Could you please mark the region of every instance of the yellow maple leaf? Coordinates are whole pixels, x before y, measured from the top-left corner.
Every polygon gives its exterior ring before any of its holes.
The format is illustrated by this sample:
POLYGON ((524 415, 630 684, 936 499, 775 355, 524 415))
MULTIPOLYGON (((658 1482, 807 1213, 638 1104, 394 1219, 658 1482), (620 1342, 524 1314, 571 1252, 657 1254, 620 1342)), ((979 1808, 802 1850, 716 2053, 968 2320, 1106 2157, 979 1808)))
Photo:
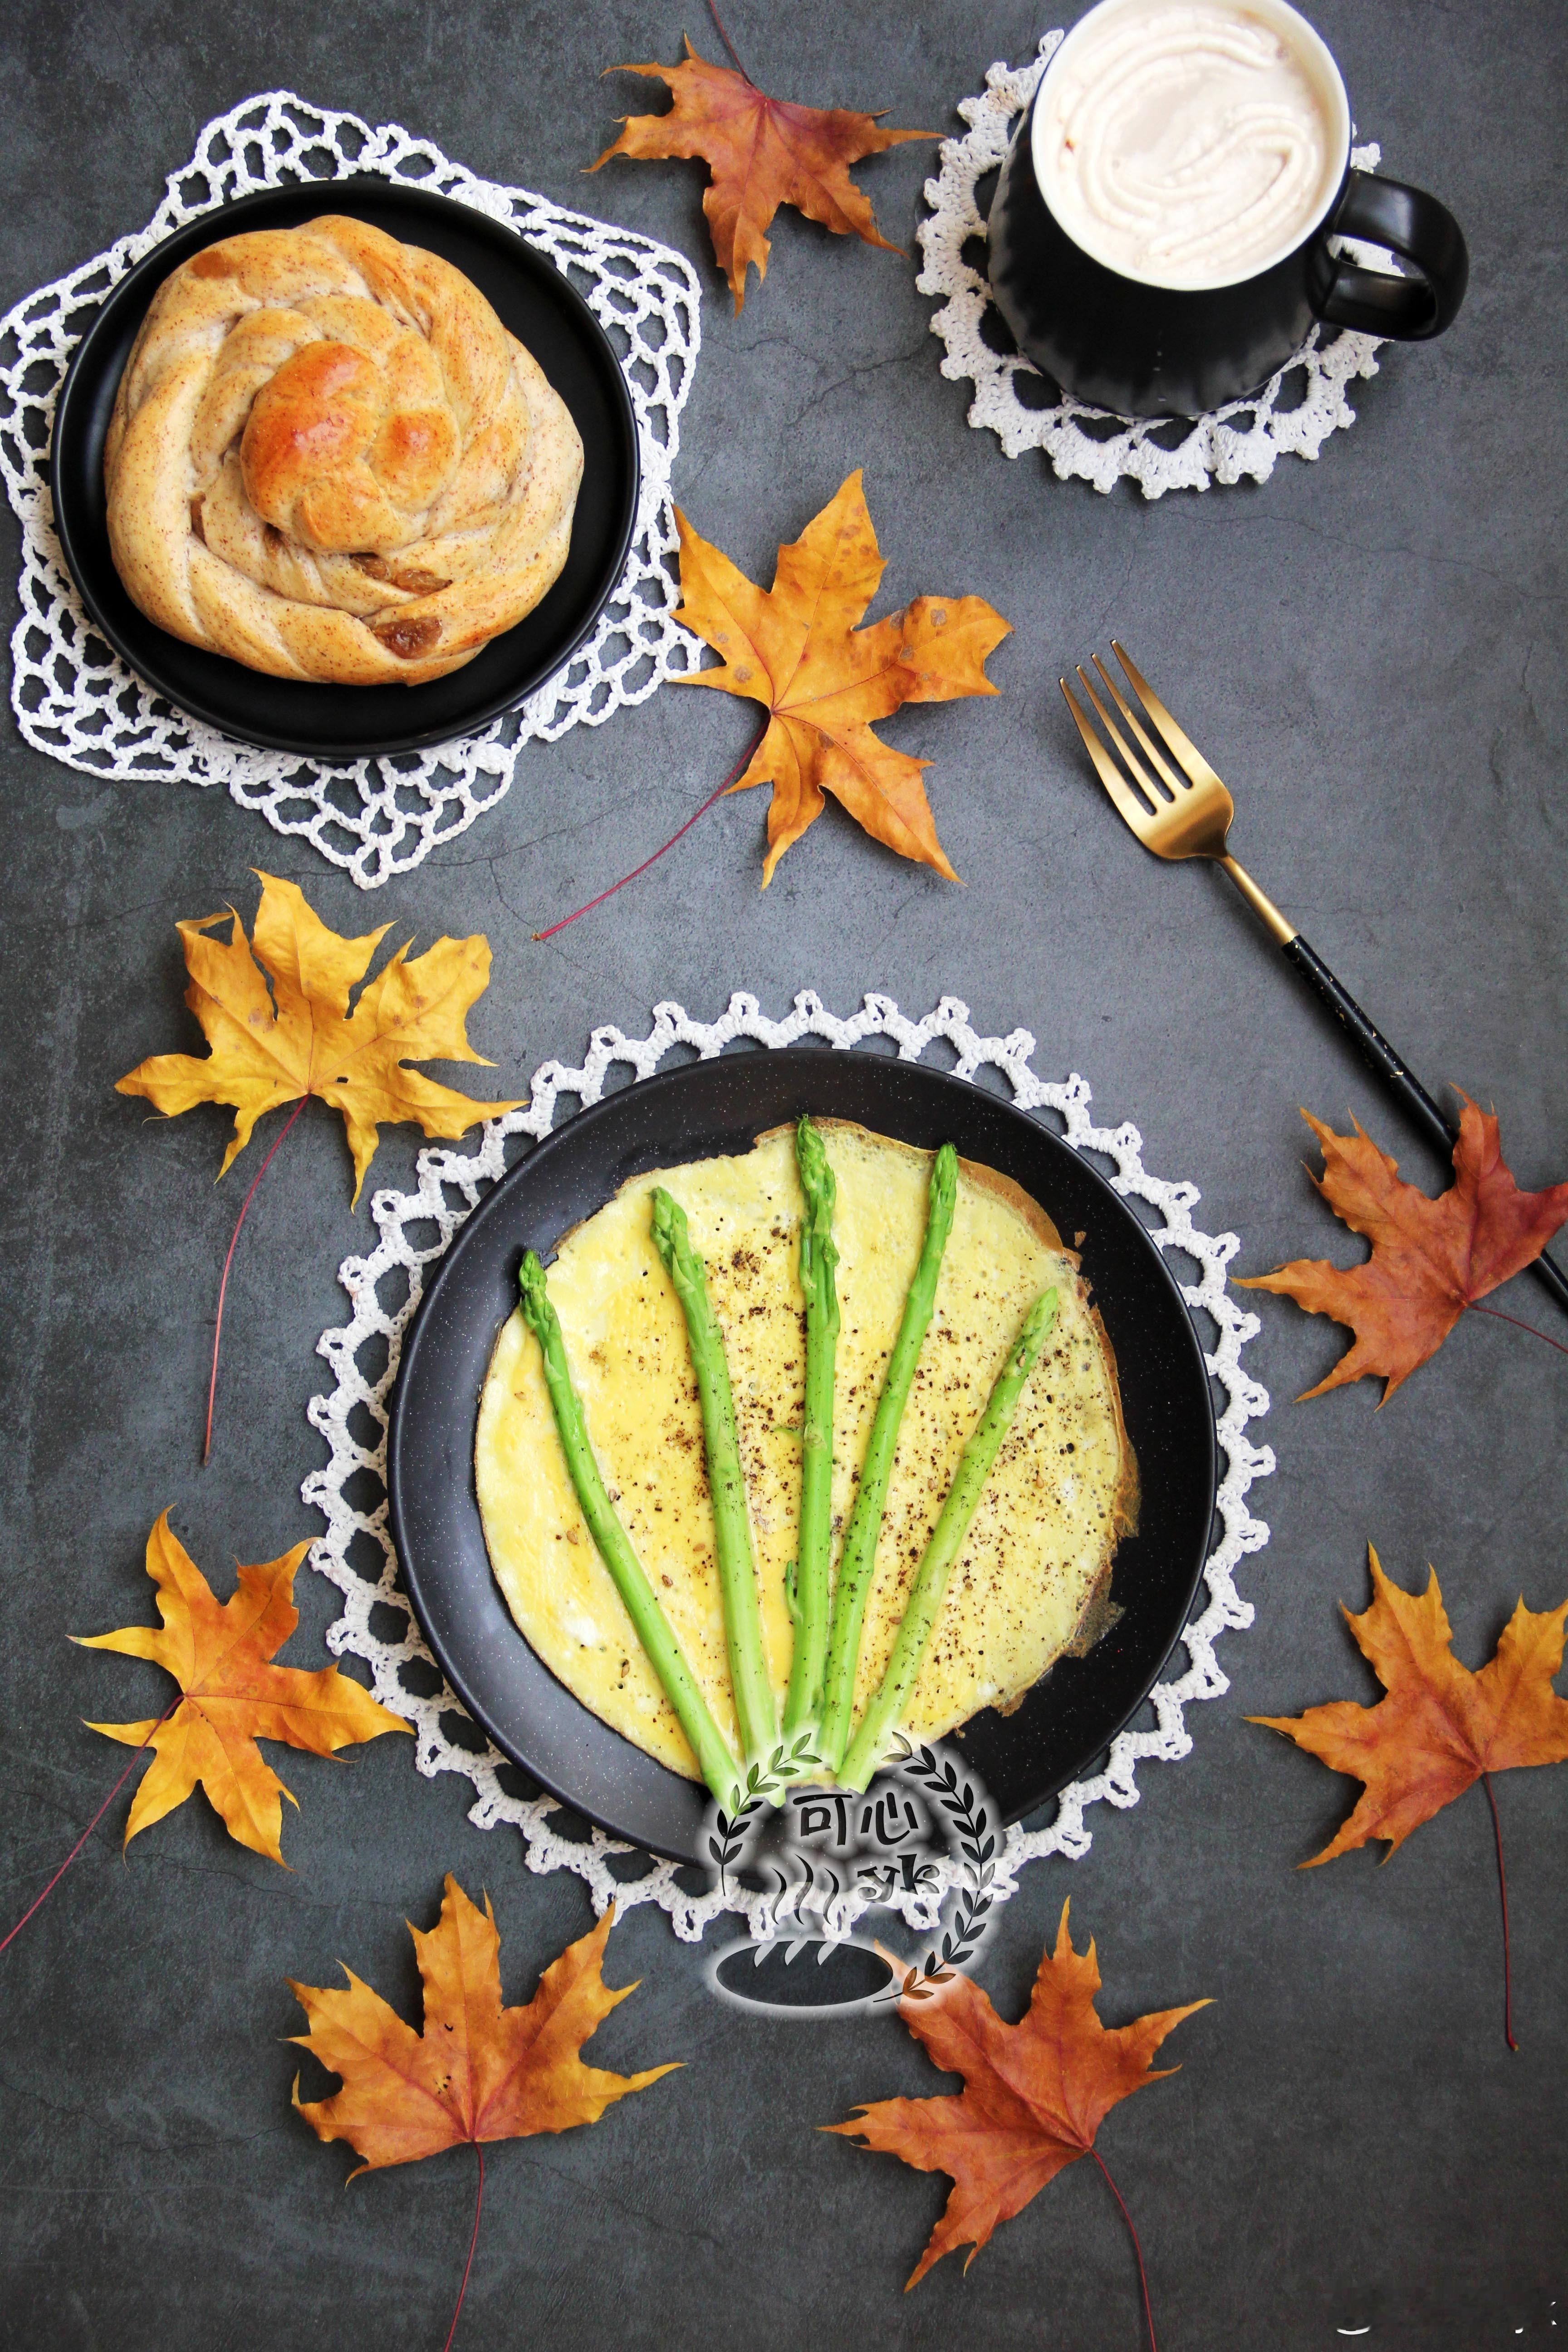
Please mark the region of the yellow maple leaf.
POLYGON ((299 1625, 291 1588, 308 1542, 267 1564, 238 1566, 238 1590, 222 1604, 172 1530, 165 1511, 147 1538, 146 1568, 157 1587, 162 1627, 132 1626, 78 1641, 82 1645, 143 1658, 173 1674, 184 1696, 166 1718, 127 1724, 91 1723, 87 1727, 123 1744, 151 1748, 154 1761, 139 1784, 127 1823, 125 1843, 176 1808, 200 1784, 236 1841, 280 1863, 281 1797, 297 1802, 263 1759, 255 1742, 262 1737, 321 1755, 410 1726, 333 1665, 312 1672, 274 1665, 269 1661, 299 1625))
POLYGON ((301 2101, 296 2076, 291 2104, 322 2141, 346 2140, 363 2159, 353 2173, 416 2161, 468 2143, 477 2158, 477 2195, 469 2251, 446 2344, 451 2346, 462 2310, 482 2214, 486 2144, 593 2125, 619 2099, 645 2089, 675 2068, 667 2063, 626 2076, 584 2064, 580 2047, 636 1986, 608 1988, 601 1966, 616 1908, 545 1968, 531 2001, 505 2006, 500 1969, 500 1936, 488 1894, 482 1914, 448 1873, 437 1923, 425 1933, 409 1925, 423 1989, 423 2026, 417 2033, 375 1990, 345 1968, 346 1990, 289 1983, 306 2013, 310 2031, 290 2038, 342 2078, 342 2088, 324 2099, 301 2101))
POLYGON ((772 782, 763 888, 781 857, 816 819, 830 792, 868 832, 901 856, 931 866, 949 879, 958 879, 941 845, 921 779, 926 762, 880 742, 872 725, 907 704, 997 693, 983 665, 1012 628, 982 597, 924 597, 866 629, 857 628, 885 570, 857 469, 795 543, 780 547, 773 591, 758 589, 721 551, 700 537, 678 509, 682 604, 675 617, 721 653, 721 666, 688 674, 683 683, 713 688, 765 704, 772 715, 757 751, 732 792, 772 782))
POLYGON ((116 1083, 118 1092, 143 1097, 170 1117, 208 1101, 233 1106, 237 1116, 219 1176, 245 1147, 258 1118, 279 1107, 313 1094, 342 1112, 354 1165, 354 1203, 377 1146, 379 1122, 416 1121, 427 1138, 458 1139, 475 1123, 520 1107, 516 1101, 479 1102, 403 1066, 409 1060, 449 1060, 491 1066, 467 1042, 466 1014, 488 985, 491 955, 486 938, 442 939, 412 961, 405 944, 363 990, 351 1014, 348 1002, 390 923, 355 940, 341 937, 317 918, 296 884, 258 871, 263 891, 250 940, 236 909, 178 924, 191 981, 185 999, 212 1050, 206 1057, 175 1054, 153 1055, 116 1083), (226 942, 208 935, 227 915, 233 925, 226 942))
POLYGON ((615 1907, 545 1969, 531 2002, 509 2008, 502 2002, 499 1933, 488 1895, 482 1915, 449 1873, 437 1926, 425 1933, 410 1927, 424 1991, 424 2028, 418 2033, 370 1986, 345 1969, 347 1989, 317 1988, 289 1980, 308 2018, 310 2032, 291 2038, 342 2078, 342 2087, 324 2100, 300 2101, 296 2079, 292 2103, 321 2140, 347 2140, 362 2158, 361 2170, 418 2160, 456 2145, 551 2133, 598 2121, 608 2106, 674 2070, 668 2063, 626 2076, 584 2065, 580 2046, 636 1986, 608 1989, 601 1972, 615 1907))
POLYGON ((1361 1615, 1342 1610, 1352 1634, 1384 1686, 1384 1697, 1370 1706, 1344 1699, 1311 1707, 1296 1718, 1250 1717, 1247 1720, 1278 1730, 1336 1771, 1363 1782, 1361 1799, 1329 1844, 1301 1868, 1311 1868, 1376 1839, 1388 1842, 1387 1861, 1413 1831, 1490 1773, 1568 1760, 1568 1701, 1557 1696, 1552 1684, 1563 1663, 1568 1601, 1542 1613, 1526 1609, 1521 1596, 1487 1664, 1473 1672, 1456 1658, 1437 1578, 1430 1566, 1426 1591, 1414 1594, 1392 1583, 1369 1545, 1373 1600, 1361 1615))

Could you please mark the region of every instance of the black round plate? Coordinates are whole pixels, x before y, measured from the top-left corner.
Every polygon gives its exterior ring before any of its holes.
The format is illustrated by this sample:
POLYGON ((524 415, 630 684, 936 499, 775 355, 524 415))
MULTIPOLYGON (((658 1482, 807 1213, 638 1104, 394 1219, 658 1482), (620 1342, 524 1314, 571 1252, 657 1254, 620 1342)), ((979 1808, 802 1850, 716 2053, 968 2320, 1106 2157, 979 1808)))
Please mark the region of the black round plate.
POLYGON ((588 635, 621 575, 636 520, 640 470, 634 410, 614 349, 586 304, 563 274, 514 231, 457 201, 370 174, 292 186, 238 200, 195 221, 155 247, 110 293, 76 351, 57 408, 50 465, 55 517, 64 556, 94 625, 132 669, 172 704, 234 738, 334 762, 435 746, 477 731, 556 673, 588 635), (584 446, 584 465, 567 563, 536 609, 458 671, 422 686, 352 687, 276 678, 177 639, 145 618, 131 601, 113 566, 107 533, 102 449, 120 380, 133 341, 159 285, 192 254, 231 234, 291 227, 329 212, 345 213, 445 257, 478 285, 508 329, 526 344, 571 412, 584 446))
POLYGON ((503 1178, 469 1218, 443 1260, 405 1343, 390 1416, 388 1482, 395 1547, 417 1617, 452 1688, 501 1750, 563 1801, 630 1843, 683 1862, 696 1859, 706 1792, 654 1761, 592 1715, 542 1664, 515 1626, 489 1566, 476 1496, 473 1454, 479 1399, 498 1330, 515 1306, 517 1268, 527 1245, 543 1254, 638 1171, 748 1149, 760 1133, 810 1114, 849 1120, 929 1150, 951 1139, 964 1156, 1012 1176, 1046 1209, 1068 1244, 1081 1232, 1083 1267, 1117 1354, 1125 1417, 1142 1474, 1141 1528, 1116 1553, 1111 1594, 1124 1613, 1082 1658, 1062 1657, 1010 1717, 985 1710, 964 1727, 964 1750, 1007 1821, 1029 1812, 1092 1764, 1145 1697, 1184 1626, 1209 1547, 1215 1487, 1215 1431, 1206 1368, 1178 1287, 1136 1216, 1073 1149, 1029 1117, 967 1082, 875 1054, 803 1047, 734 1053, 638 1082, 574 1117, 503 1178))

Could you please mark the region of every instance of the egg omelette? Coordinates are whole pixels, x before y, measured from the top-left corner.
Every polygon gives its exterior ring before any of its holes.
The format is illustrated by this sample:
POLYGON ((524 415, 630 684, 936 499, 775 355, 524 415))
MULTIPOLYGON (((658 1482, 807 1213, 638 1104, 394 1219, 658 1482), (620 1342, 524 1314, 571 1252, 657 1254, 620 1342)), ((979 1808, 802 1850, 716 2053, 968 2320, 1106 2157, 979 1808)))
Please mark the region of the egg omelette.
MULTIPOLYGON (((857 1717, 881 1676, 919 1561, 963 1449, 1029 1304, 1051 1284, 1059 1289, 1058 1316, 982 1493, 903 1722, 911 1738, 940 1738, 985 1706, 1009 1709, 1074 1641, 1136 1514, 1136 1467, 1122 1422, 1113 1353, 1070 1254, 1037 1202, 998 1172, 961 1160, 955 1219, 900 1437, 866 1613, 855 1691, 857 1717)), ((563 1240, 547 1276, 594 1450, 618 1513, 722 1733, 737 1742, 701 1426, 684 1318, 650 1234, 650 1193, 662 1183, 684 1207, 727 1349, 759 1580, 764 1655, 781 1706, 793 1648, 784 1579, 796 1548, 805 1349, 798 1258, 802 1202, 792 1130, 778 1130, 744 1153, 641 1174, 563 1240)), ((476 1443, 477 1491, 491 1563, 514 1619, 536 1654, 592 1712, 664 1765, 698 1780, 696 1763, 589 1532, 572 1486, 552 1412, 538 1344, 516 1312, 501 1328, 480 1400, 476 1443)), ((834 1558, 842 1540, 884 1373, 924 1234, 932 1154, 844 1122, 818 1121, 838 1188, 834 1224, 840 1315, 835 1403, 834 1558)))

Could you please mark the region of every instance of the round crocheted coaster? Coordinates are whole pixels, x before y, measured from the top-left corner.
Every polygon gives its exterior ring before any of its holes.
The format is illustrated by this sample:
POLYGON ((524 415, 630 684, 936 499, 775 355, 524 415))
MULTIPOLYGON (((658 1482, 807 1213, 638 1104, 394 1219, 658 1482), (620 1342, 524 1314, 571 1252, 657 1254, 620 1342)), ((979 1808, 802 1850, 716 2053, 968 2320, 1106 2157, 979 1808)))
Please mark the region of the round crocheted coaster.
POLYGON ((521 747, 647 699, 665 678, 699 667, 701 647, 672 618, 679 601, 670 476, 700 341, 699 277, 684 257, 653 239, 560 207, 528 191, 482 180, 396 124, 375 126, 280 89, 247 100, 207 124, 147 227, 16 304, 0 322, 0 470, 22 527, 21 617, 13 635, 12 704, 23 736, 37 749, 84 772, 118 779, 226 783, 235 800, 287 835, 301 835, 367 890, 411 869, 505 795, 521 747), (139 259, 179 226, 238 196, 303 181, 321 183, 371 172, 451 197, 513 227, 563 271, 589 303, 619 356, 636 414, 643 472, 628 566, 594 635, 559 675, 476 737, 427 751, 336 766, 237 743, 183 714, 152 693, 92 633, 59 554, 47 482, 49 436, 58 391, 90 313, 139 259))
MULTIPOLYGON (((1040 448, 1059 478, 1082 478, 1105 493, 1128 478, 1152 500, 1170 490, 1268 478, 1280 453, 1315 459, 1329 435, 1356 420, 1344 393, 1348 382, 1377 373, 1380 339, 1351 331, 1315 328, 1300 352, 1256 394, 1194 420, 1128 420, 1074 401, 1020 355, 991 297, 984 259, 985 222, 979 200, 980 184, 1003 164, 1017 115, 1028 106, 1046 65, 1064 35, 1056 29, 1043 37, 1035 62, 1016 69, 996 62, 987 71, 985 92, 958 102, 969 132, 940 148, 940 173, 923 185, 931 215, 917 228, 925 261, 916 282, 921 292, 947 298, 930 322, 946 347, 941 373, 976 385, 967 422, 996 433, 1009 458, 1040 448)), ((1376 168, 1381 150, 1373 144, 1352 149, 1352 162, 1364 172, 1376 168)), ((1370 268, 1388 267, 1384 257, 1345 240, 1345 247, 1370 268)))
MULTIPOLYGON (((595 1829, 584 1835, 551 1796, 520 1786, 522 1777, 475 1733, 433 1663, 398 1583, 384 1493, 387 1407, 405 1334, 432 1269, 473 1206, 523 1148, 551 1133, 561 1097, 596 1103, 614 1065, 626 1065, 640 1082, 677 1046, 710 1058, 740 1038, 773 1050, 817 1036, 841 1051, 885 1038, 909 1061, 943 1045, 957 1058, 952 1075, 979 1085, 987 1070, 1000 1074, 1021 1108, 1054 1115, 1067 1141, 1107 1162, 1114 1189, 1149 1205, 1152 1239, 1196 1270, 1182 1294, 1215 1334, 1206 1363, 1224 1401, 1216 1420, 1223 1465, 1216 1506, 1221 1535, 1205 1567, 1203 1590, 1166 1678, 1110 1746, 1103 1769, 1065 1790, 1047 1825, 1007 1830, 997 1859, 994 1899, 1006 1899, 1026 1864, 1054 1853, 1079 1860, 1090 1849, 1085 1812, 1096 1801, 1134 1806, 1140 1761, 1181 1759, 1192 1746, 1183 1710, 1229 1687, 1215 1652, 1220 1633, 1250 1626, 1254 1612, 1232 1582, 1238 1559, 1266 1545, 1269 1529, 1247 1507, 1250 1485, 1274 1469, 1272 1450, 1250 1442, 1247 1424, 1268 1411, 1268 1393, 1242 1369, 1241 1349, 1260 1327, 1227 1290, 1226 1270, 1240 1245, 1235 1234, 1206 1235, 1192 1223, 1197 1187, 1149 1175, 1135 1127, 1102 1128, 1089 1118, 1090 1089, 1079 1076, 1047 1083, 1029 1068, 1036 1040, 1022 1028, 1003 1038, 978 1035, 961 1000, 947 996, 920 1022, 906 1018, 890 997, 868 993, 859 1013, 840 1020, 805 990, 783 1021, 767 1020, 753 995, 737 992, 715 1023, 694 1022, 676 1003, 657 1005, 649 1036, 632 1040, 612 1026, 595 1030, 584 1066, 545 1062, 534 1075, 527 1108, 487 1126, 477 1151, 431 1148, 420 1154, 416 1191, 376 1192, 372 1206, 380 1239, 369 1256, 346 1260, 340 1272, 353 1314, 318 1342, 336 1384, 310 1403, 309 1421, 328 1443, 329 1463, 306 1479, 300 1493, 328 1521, 310 1562, 343 1593, 345 1610, 326 1635, 330 1650, 367 1663, 376 1696, 414 1722, 419 1771, 463 1775, 476 1790, 468 1819, 483 1829, 510 1823, 521 1831, 531 1871, 571 1870, 588 1885, 595 1909, 658 1903, 689 1942, 725 1911, 745 1916, 751 1933, 766 1937, 765 1898, 736 1886, 693 1886, 694 1873, 637 1854, 595 1829)), ((931 1893, 889 1898, 912 1929, 930 1930, 955 1878, 950 1864, 931 1893)), ((868 1898, 846 1898, 844 1930, 870 1906, 868 1898)))

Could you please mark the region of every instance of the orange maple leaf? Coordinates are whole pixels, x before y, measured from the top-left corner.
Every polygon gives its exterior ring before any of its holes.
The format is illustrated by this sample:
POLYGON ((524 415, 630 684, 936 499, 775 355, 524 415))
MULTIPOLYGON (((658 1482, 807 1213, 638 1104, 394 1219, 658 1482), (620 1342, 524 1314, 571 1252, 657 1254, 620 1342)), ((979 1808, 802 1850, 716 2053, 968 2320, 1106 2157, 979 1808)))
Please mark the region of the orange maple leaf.
POLYGON ((763 888, 781 857, 819 815, 828 791, 867 831, 891 849, 958 879, 940 845, 921 774, 927 762, 890 749, 875 736, 871 724, 907 704, 997 693, 983 665, 1012 628, 983 598, 919 597, 904 610, 861 630, 855 627, 878 589, 884 568, 857 468, 795 543, 781 546, 772 592, 758 589, 678 510, 683 603, 675 617, 724 656, 721 666, 688 674, 684 681, 764 703, 772 714, 762 740, 732 792, 772 782, 763 888))
POLYGON ((532 2000, 524 2006, 503 2007, 499 1958, 500 1937, 488 1895, 482 1916, 449 1873, 437 1924, 428 1933, 411 1928, 424 1994, 424 2028, 417 2034, 375 1990, 345 1969, 347 1990, 289 1983, 309 2019, 310 2032, 291 2038, 342 2078, 342 2088, 321 2101, 301 2102, 296 2078, 292 2104, 323 2141, 345 2139, 363 2159, 354 2173, 424 2158, 449 2147, 554 2132, 597 2121, 607 2106, 674 2070, 669 2063, 626 2076, 584 2066, 580 2046, 636 1986, 609 1989, 600 1966, 615 1908, 545 1969, 532 2000))
POLYGON ((1568 1760, 1568 1705, 1551 1687, 1563 1661, 1568 1601, 1552 1612, 1531 1612, 1521 1599, 1490 1661, 1479 1673, 1468 1670, 1452 1655, 1452 1635, 1434 1570, 1422 1595, 1394 1586, 1369 1546, 1373 1600, 1361 1616, 1342 1612, 1357 1643, 1384 1685, 1385 1696, 1370 1706, 1344 1700, 1313 1707, 1296 1718, 1248 1717, 1279 1732, 1334 1769, 1363 1782, 1363 1796, 1329 1846, 1301 1867, 1313 1867, 1376 1838, 1389 1842, 1385 1862, 1411 1832, 1485 1776, 1504 1769, 1568 1760))
POLYGON ((225 913, 178 923, 191 981, 185 999, 212 1050, 206 1057, 165 1054, 150 1058, 116 1083, 118 1092, 143 1097, 170 1117, 208 1101, 230 1105, 237 1115, 220 1177, 245 1147, 259 1117, 313 1093, 342 1112, 354 1162, 354 1202, 378 1143, 378 1122, 416 1121, 427 1138, 457 1139, 477 1122, 519 1107, 515 1102, 479 1102, 402 1066, 409 1059, 486 1063, 466 1039, 466 1014, 488 984, 491 953, 484 936, 441 940, 410 961, 405 944, 362 991, 351 1014, 348 1002, 390 923, 355 940, 337 935, 317 918, 296 884, 258 871, 263 892, 250 940, 235 908, 227 942, 206 936, 225 913))
POLYGON ((824 2127, 923 2170, 945 2172, 955 2186, 905 2290, 912 2287, 938 2260, 963 2243, 972 2245, 965 2270, 1000 2221, 1014 2218, 1057 2174, 1086 2154, 1093 2154, 1098 2127, 1115 2103, 1179 2068, 1151 2071, 1150 2059, 1173 2029, 1207 2001, 1149 2014, 1122 2028, 1107 2029, 1093 2008, 1101 1983, 1093 1940, 1081 1956, 1072 1947, 1064 1903, 1055 1951, 1044 1954, 1026 2017, 1014 2025, 1000 2020, 985 1992, 960 1975, 929 2000, 900 2000, 900 2013, 941 2071, 962 2074, 966 2088, 956 2095, 876 2102, 841 2124, 824 2127))
POLYGON ((882 250, 898 251, 878 232, 869 202, 848 175, 848 165, 900 143, 940 135, 918 131, 882 129, 873 114, 840 110, 823 110, 769 98, 740 72, 710 64, 686 40, 687 61, 670 69, 653 62, 611 68, 665 80, 675 99, 668 113, 626 118, 620 137, 588 169, 596 171, 616 154, 640 160, 701 159, 709 164, 711 181, 702 198, 718 263, 730 280, 737 315, 743 304, 749 265, 764 279, 771 246, 765 234, 780 205, 788 204, 837 234, 854 234, 882 250))
POLYGON ((157 1587, 162 1629, 133 1625, 95 1637, 74 1637, 82 1645, 152 1660, 174 1676, 184 1696, 165 1720, 88 1726, 120 1743, 152 1748, 154 1761, 140 1782, 128 1817, 125 1843, 176 1808, 200 1783, 234 1840, 280 1863, 281 1797, 297 1802, 264 1760, 255 1742, 260 1737, 322 1756, 384 1733, 412 1728, 333 1665, 310 1673, 268 1663, 299 1625, 291 1588, 308 1542, 268 1564, 238 1566, 238 1589, 222 1604, 172 1530, 165 1511, 148 1536, 145 1567, 157 1587))
POLYGON ((1311 1180, 1337 1216, 1373 1243, 1371 1257, 1361 1265, 1342 1270, 1325 1261, 1298 1261, 1237 1285, 1286 1294, 1309 1312, 1325 1314, 1354 1331, 1354 1343, 1323 1380, 1299 1402, 1366 1376, 1384 1377, 1384 1403, 1413 1371, 1436 1352, 1465 1310, 1532 1262, 1568 1217, 1568 1181, 1535 1193, 1520 1191, 1500 1152, 1498 1119, 1466 1099, 1453 1157, 1456 1181, 1436 1200, 1398 1178, 1397 1168, 1354 1121, 1354 1137, 1342 1137, 1303 1110, 1324 1154, 1324 1177, 1311 1180))

